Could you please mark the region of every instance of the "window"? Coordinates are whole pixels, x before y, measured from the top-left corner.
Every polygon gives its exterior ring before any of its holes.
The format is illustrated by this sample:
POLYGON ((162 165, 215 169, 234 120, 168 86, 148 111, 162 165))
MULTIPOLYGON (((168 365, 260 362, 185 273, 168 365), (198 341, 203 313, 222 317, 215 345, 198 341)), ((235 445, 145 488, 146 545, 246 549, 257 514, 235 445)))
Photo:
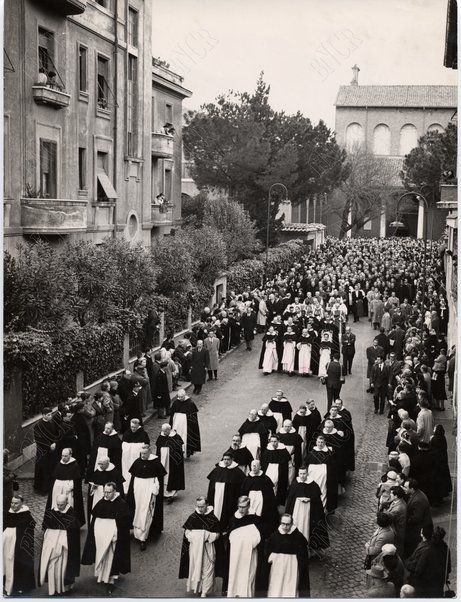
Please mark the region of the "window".
POLYGON ((401 156, 409 154, 411 150, 417 146, 418 140, 416 127, 412 124, 405 124, 401 129, 400 134, 399 155, 401 156))
POLYGON ((43 198, 57 198, 57 143, 51 141, 40 139, 40 193, 43 198))
POLYGON ((97 201, 104 202, 118 198, 118 196, 108 176, 109 159, 109 155, 107 152, 97 151, 96 167, 97 175, 97 201))
POLYGON ((38 49, 39 71, 44 73, 48 76, 49 73, 55 71, 54 66, 54 51, 55 47, 54 42, 54 34, 46 29, 39 27, 38 32, 38 49))
POLYGON ((134 47, 138 47, 138 12, 129 6, 128 19, 128 44, 134 47))
POLYGON ((166 123, 174 124, 173 123, 173 108, 171 104, 166 104, 165 113, 165 119, 166 123))
POLYGON ((78 54, 78 66, 79 88, 79 92, 88 92, 87 63, 88 65, 88 50, 85 46, 79 45, 78 54))
POLYGON ((86 153, 86 148, 82 147, 79 147, 78 152, 78 173, 79 181, 78 186, 79 190, 87 190, 87 176, 86 153))
POLYGON ((152 200, 155 202, 157 196, 161 191, 162 193, 160 180, 159 175, 159 159, 155 157, 152 157, 151 172, 151 178, 152 200))
POLYGON ((385 124, 380 124, 375 127, 373 134, 373 154, 378 155, 390 155, 391 149, 391 135, 389 127, 385 124))
POLYGON ((135 156, 137 148, 137 58, 132 55, 128 55, 128 75, 127 98, 127 148, 128 156, 135 156))
POLYGON ((96 4, 97 4, 107 9, 108 10, 112 10, 112 0, 96 0, 96 4))
POLYGON ((99 108, 108 109, 109 105, 109 88, 108 84, 109 74, 109 61, 106 57, 98 56, 97 61, 97 103, 99 108))
POLYGON ((356 150, 363 144, 364 140, 363 127, 358 123, 355 122, 348 125, 346 131, 346 146, 347 150, 351 151, 356 150))
POLYGON ((442 134, 445 132, 445 128, 440 124, 436 123, 434 123, 427 128, 427 133, 432 133, 439 132, 437 133, 442 134))
POLYGON ((172 202, 172 171, 168 169, 166 169, 164 175, 164 192, 166 199, 167 202, 170 203, 172 202))

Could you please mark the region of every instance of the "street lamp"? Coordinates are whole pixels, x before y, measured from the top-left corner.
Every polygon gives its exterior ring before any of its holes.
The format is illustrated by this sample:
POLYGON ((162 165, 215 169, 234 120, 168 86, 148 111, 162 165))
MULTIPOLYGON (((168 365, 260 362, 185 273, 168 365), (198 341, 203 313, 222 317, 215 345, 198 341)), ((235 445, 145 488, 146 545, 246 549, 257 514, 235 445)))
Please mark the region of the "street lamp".
POLYGON ((288 189, 284 184, 280 183, 275 183, 270 186, 268 194, 267 207, 267 214, 266 237, 266 254, 264 274, 264 286, 266 283, 267 274, 268 258, 269 243, 270 223, 270 204, 272 191, 274 187, 279 186, 283 188, 285 193, 285 198, 284 200, 288 199, 288 189))
POLYGON ((405 227, 403 223, 399 218, 400 216, 399 210, 401 202, 405 197, 411 197, 413 200, 422 201, 424 206, 423 219, 423 240, 424 244, 423 249, 423 278, 422 287, 421 310, 421 324, 420 328, 421 350, 423 345, 424 317, 424 305, 426 281, 426 259, 427 237, 427 221, 429 210, 427 199, 420 193, 409 191, 401 195, 397 201, 396 214, 396 220, 390 223, 390 227, 397 228, 405 227))

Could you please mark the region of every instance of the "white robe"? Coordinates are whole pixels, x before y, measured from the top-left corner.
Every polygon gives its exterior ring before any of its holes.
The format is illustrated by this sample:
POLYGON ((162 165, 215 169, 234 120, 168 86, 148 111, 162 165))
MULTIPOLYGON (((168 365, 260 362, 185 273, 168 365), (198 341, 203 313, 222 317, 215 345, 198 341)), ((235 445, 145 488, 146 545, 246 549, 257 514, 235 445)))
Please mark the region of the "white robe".
POLYGON ((122 475, 126 481, 123 483, 124 493, 126 494, 128 490, 131 477, 129 470, 133 464, 140 456, 140 452, 142 447, 146 443, 142 442, 133 443, 122 442, 122 458, 121 462, 122 466, 122 475))
POLYGON ((298 596, 298 588, 299 576, 297 555, 293 554, 271 553, 268 560, 271 565, 268 592, 267 594, 268 598, 294 598, 298 596))
POLYGON ((175 413, 173 417, 172 429, 174 429, 184 442, 183 453, 186 454, 187 450, 187 415, 183 413, 175 413))
POLYGON ((5 579, 4 589, 7 595, 11 594, 13 588, 14 578, 14 563, 16 539, 16 528, 9 527, 4 529, 3 534, 3 572, 5 579))
POLYGON ((273 371, 277 371, 278 367, 278 355, 277 350, 276 343, 272 341, 267 341, 265 350, 263 358, 262 368, 264 373, 270 373, 273 371))
POLYGON ((307 374, 311 372, 310 368, 311 360, 311 355, 312 345, 304 343, 302 344, 298 344, 299 353, 298 358, 298 370, 299 374, 307 374))
POLYGON ((242 447, 246 446, 252 455, 254 459, 259 459, 261 447, 261 441, 259 433, 245 433, 242 437, 242 447))
POLYGON ((111 571, 115 548, 117 540, 117 527, 116 520, 111 518, 96 518, 94 524, 94 531, 96 547, 95 566, 95 575, 97 578, 97 582, 113 583, 113 577, 111 577, 111 571))
POLYGON ((321 492, 321 497, 324 508, 326 508, 327 496, 327 464, 310 464, 308 468, 308 476, 318 484, 320 488, 321 492))
POLYGON ((296 344, 295 342, 285 341, 283 344, 284 349, 282 357, 282 369, 287 372, 293 372, 294 368, 295 354, 296 344))
MULTIPOLYGON (((91 495, 92 501, 90 507, 90 512, 101 499, 103 499, 103 491, 104 489, 103 485, 97 485, 95 490, 94 488, 92 493, 90 488, 89 493, 90 497, 91 495)), ((110 462, 106 471, 110 471, 114 469, 114 465, 110 462)), ((98 464, 96 471, 102 472, 98 464)), ((90 486, 94 486, 94 483, 90 482, 90 486)))
POLYGON ((255 582, 257 566, 257 546, 261 540, 260 533, 254 524, 250 524, 233 530, 229 536, 230 549, 229 572, 228 590, 227 597, 254 597, 255 591, 255 582))
POLYGON ((48 580, 48 591, 50 596, 63 593, 69 589, 64 583, 65 575, 67 566, 68 556, 68 548, 67 531, 64 529, 46 529, 44 536, 41 556, 40 569, 40 586, 45 582, 45 576, 48 580))
POLYGON ((261 516, 262 514, 263 506, 264 502, 263 495, 261 490, 251 490, 248 494, 250 501, 250 508, 249 512, 256 515, 261 516))
POLYGON ((296 528, 302 533, 309 543, 310 529, 310 512, 311 506, 309 498, 297 498, 293 510, 293 523, 296 528))
POLYGON ((329 348, 323 348, 320 352, 319 365, 318 376, 321 377, 326 377, 327 375, 327 366, 330 361, 331 357, 331 349, 329 348))
POLYGON ((189 573, 186 586, 188 592, 200 593, 206 594, 210 592, 214 589, 214 583, 215 563, 216 555, 214 543, 219 538, 219 533, 215 533, 205 530, 186 530, 185 535, 190 544, 189 549, 189 573))
MULTIPOLYGON (((156 498, 160 490, 160 485, 157 477, 147 478, 143 478, 133 477, 134 481, 133 485, 133 489, 135 505, 135 512, 133 520, 133 532, 135 539, 146 542, 152 522, 155 509, 156 498)), ((155 457, 151 454, 148 459, 155 457)))

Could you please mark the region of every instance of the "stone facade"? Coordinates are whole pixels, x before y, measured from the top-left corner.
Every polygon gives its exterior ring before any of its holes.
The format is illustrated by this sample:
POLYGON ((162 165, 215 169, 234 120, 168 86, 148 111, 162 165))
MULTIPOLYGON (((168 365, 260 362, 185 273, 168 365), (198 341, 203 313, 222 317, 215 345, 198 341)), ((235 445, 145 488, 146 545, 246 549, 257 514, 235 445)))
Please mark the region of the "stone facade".
POLYGON ((110 235, 150 245, 154 239, 167 233, 181 218, 181 102, 192 94, 182 86, 182 79, 152 62, 152 3, 148 0, 22 0, 5 0, 4 45, 8 58, 4 81, 4 247, 14 254, 17 243, 42 238, 57 245, 66 240, 84 239, 97 243, 110 235), (171 192, 166 213, 156 220, 155 194, 157 183, 153 178, 152 166, 157 160, 152 132, 158 127, 152 102, 172 104, 175 137, 167 137, 172 149, 170 156, 171 192), (155 92, 160 77, 162 92, 155 92))

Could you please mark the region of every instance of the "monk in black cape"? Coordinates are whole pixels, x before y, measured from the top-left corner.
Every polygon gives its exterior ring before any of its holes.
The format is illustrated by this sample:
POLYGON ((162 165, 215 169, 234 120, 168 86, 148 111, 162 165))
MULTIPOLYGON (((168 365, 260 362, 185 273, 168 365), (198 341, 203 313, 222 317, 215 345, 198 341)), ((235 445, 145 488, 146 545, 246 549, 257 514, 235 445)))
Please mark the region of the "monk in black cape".
POLYGON ((168 423, 162 424, 162 430, 156 442, 156 451, 159 458, 166 471, 165 480, 165 496, 167 503, 172 501, 178 491, 185 489, 185 477, 183 448, 184 444, 182 439, 171 427, 168 423))
POLYGON ((214 546, 215 550, 215 558, 209 556, 204 544, 202 551, 202 559, 195 557, 195 565, 201 564, 202 568, 199 582, 195 582, 190 574, 190 550, 191 544, 184 533, 181 551, 179 574, 180 579, 189 579, 188 584, 187 591, 193 591, 205 595, 209 593, 213 590, 216 565, 222 564, 222 541, 220 537, 221 530, 219 520, 214 514, 212 506, 208 506, 204 497, 199 497, 196 501, 197 506, 195 510, 187 519, 183 525, 183 529, 191 531, 207 531, 216 535, 217 539, 209 544, 214 546))
POLYGON ((109 482, 114 482, 116 486, 116 489, 124 499, 123 484, 125 480, 120 472, 110 461, 108 457, 102 457, 99 461, 96 469, 93 474, 89 483, 88 496, 88 503, 87 507, 89 521, 92 509, 103 496, 104 485, 109 482))
POLYGON ((28 507, 24 505, 22 496, 16 494, 11 501, 11 508, 3 515, 3 551, 4 573, 4 591, 6 595, 24 594, 35 588, 34 567, 34 529, 36 524, 28 507))
POLYGON ((71 448, 64 448, 62 451, 62 457, 60 461, 57 465, 54 471, 51 489, 47 500, 46 509, 55 508, 57 496, 61 494, 69 494, 64 489, 66 485, 65 481, 73 481, 70 504, 75 512, 81 525, 85 524, 85 518, 82 489, 82 476, 80 468, 76 460, 70 456, 71 448))
POLYGON ((49 563, 59 551, 56 547, 55 538, 52 536, 54 531, 61 530, 66 532, 65 538, 67 546, 67 558, 64 573, 61 584, 57 589, 54 581, 49 582, 49 595, 57 594, 61 594, 69 591, 75 582, 76 577, 80 576, 80 531, 81 523, 74 510, 68 503, 67 498, 63 495, 59 495, 57 501, 56 506, 45 511, 42 527, 45 533, 42 549, 39 572, 41 585, 48 580, 48 571, 49 563))
POLYGON ((114 580, 121 574, 125 574, 131 572, 130 540, 131 513, 128 505, 116 490, 114 483, 107 483, 104 487, 104 499, 100 500, 93 509, 93 517, 90 524, 82 558, 82 565, 91 565, 95 563, 97 555, 101 559, 95 570, 98 582, 103 582, 107 584, 107 594, 112 596, 114 580), (109 519, 110 522, 101 523, 100 519, 109 519), (107 553, 110 547, 113 551, 113 556, 107 553), (116 538, 115 545, 111 536, 112 532, 116 538))
POLYGON ((229 451, 222 455, 222 459, 208 475, 209 483, 207 498, 208 502, 214 507, 214 513, 220 521, 222 531, 226 531, 230 520, 237 507, 237 501, 240 494, 241 486, 245 478, 244 474, 233 459, 233 456, 229 451))
POLYGON ((201 440, 198 419, 198 408, 191 398, 187 396, 184 389, 179 389, 177 396, 170 408, 170 424, 183 440, 185 447, 184 453, 187 458, 195 453, 201 451, 201 440))
POLYGON ((149 446, 144 445, 140 452, 140 456, 130 468, 131 478, 127 496, 127 501, 132 512, 133 520, 133 529, 135 538, 141 542, 141 550, 145 550, 145 543, 149 538, 160 534, 163 528, 164 479, 166 471, 158 457, 152 454, 149 446), (135 480, 139 480, 143 487, 138 488, 135 494, 135 480), (137 512, 142 508, 145 510, 146 514, 137 512), (154 501, 154 507, 152 515, 152 505, 154 501), (139 502, 139 508, 136 507, 139 502))
POLYGON ((281 525, 267 540, 265 548, 265 555, 271 566, 268 589, 268 597, 291 597, 310 598, 309 564, 308 559, 308 545, 306 539, 293 524, 290 514, 283 514, 281 518, 281 525), (297 567, 297 580, 294 576, 294 571, 287 570, 293 566, 292 557, 296 557, 297 567))
POLYGON ((260 516, 262 525, 262 530, 265 536, 269 535, 276 529, 279 522, 279 514, 272 481, 261 469, 261 465, 259 460, 254 460, 251 464, 251 470, 243 482, 241 489, 241 494, 250 498, 250 512, 260 516))
POLYGON ((59 432, 57 426, 54 422, 51 408, 45 407, 42 411, 43 415, 41 420, 34 426, 34 438, 36 445, 34 484, 34 489, 43 494, 48 494, 51 486, 52 474, 57 462, 56 447, 59 437, 59 432))
POLYGON ((97 461, 102 456, 108 456, 112 464, 122 473, 122 443, 117 433, 113 427, 113 423, 109 422, 104 425, 104 431, 95 437, 92 450, 90 457, 88 469, 88 480, 91 480, 92 473, 96 469, 97 461))
POLYGON ((313 550, 319 550, 329 548, 329 538, 321 496, 321 492, 317 483, 307 476, 307 468, 303 466, 300 468, 298 476, 289 488, 285 507, 285 511, 293 517, 294 523, 299 530, 308 539, 309 547, 313 550), (303 515, 305 511, 302 499, 309 498, 309 512, 308 533, 304 532, 301 525, 303 522, 303 515), (302 501, 296 503, 300 497, 302 501))

